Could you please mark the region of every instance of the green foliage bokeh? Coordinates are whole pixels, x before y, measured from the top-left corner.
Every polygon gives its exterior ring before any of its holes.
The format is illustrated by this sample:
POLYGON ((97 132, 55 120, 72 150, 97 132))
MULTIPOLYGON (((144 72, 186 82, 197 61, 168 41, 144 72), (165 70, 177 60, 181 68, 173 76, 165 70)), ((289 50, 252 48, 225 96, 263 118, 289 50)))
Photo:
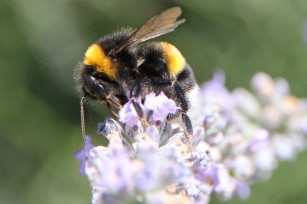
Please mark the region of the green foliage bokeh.
MULTIPOLYGON (((137 0, 124 1, 116 0, 56 0, 52 1, 42 0, 2 0, 0 10, 0 90, 1 95, 0 114, 0 203, 42 203, 73 204, 90 203, 91 191, 86 177, 78 174, 79 164, 73 156, 74 152, 83 145, 80 128, 79 105, 79 97, 73 77, 74 68, 83 58, 84 52, 91 43, 122 26, 138 27, 150 17, 172 6, 181 6, 186 22, 173 32, 158 39, 170 42, 180 49, 193 69, 199 84, 209 79, 216 68, 224 68, 227 76, 227 85, 231 88, 242 86, 248 88, 252 75, 262 70, 274 77, 281 76, 288 80, 293 94, 300 97, 306 97, 307 75, 307 43, 303 39, 303 26, 307 18, 307 2, 303 0, 286 1, 282 0, 219 0, 151 0, 147 1, 137 0)), ((307 153, 302 153, 295 162, 281 164, 270 180, 253 186, 251 199, 241 202, 235 199, 229 203, 307 203, 306 163, 307 153)), ((87 129, 91 136, 96 136, 96 123, 102 120, 110 114, 101 104, 91 106, 92 117, 87 115, 87 129)), ((222 202, 213 198, 214 203, 222 202)))

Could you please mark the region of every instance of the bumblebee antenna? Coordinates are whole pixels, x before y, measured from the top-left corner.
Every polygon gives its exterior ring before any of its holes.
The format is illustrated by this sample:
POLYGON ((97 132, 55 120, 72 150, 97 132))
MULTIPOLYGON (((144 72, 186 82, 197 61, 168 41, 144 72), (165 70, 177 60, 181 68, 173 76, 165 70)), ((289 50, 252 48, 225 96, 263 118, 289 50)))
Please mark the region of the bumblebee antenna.
POLYGON ((80 104, 80 108, 81 122, 82 135, 84 140, 86 140, 86 136, 85 138, 86 134, 85 127, 84 112, 84 106, 85 100, 86 100, 84 96, 81 98, 80 104))

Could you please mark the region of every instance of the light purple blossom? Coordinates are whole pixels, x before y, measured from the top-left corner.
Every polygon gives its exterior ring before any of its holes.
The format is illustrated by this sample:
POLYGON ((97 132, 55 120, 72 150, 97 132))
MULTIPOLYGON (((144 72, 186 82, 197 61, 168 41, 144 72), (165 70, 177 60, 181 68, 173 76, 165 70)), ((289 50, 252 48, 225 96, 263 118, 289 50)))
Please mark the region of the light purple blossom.
POLYGON ((146 99, 144 105, 146 111, 152 110, 153 112, 153 120, 158 121, 164 121, 166 118, 168 114, 175 114, 179 109, 176 105, 175 101, 172 100, 166 97, 164 93, 162 92, 157 96, 152 92, 146 96, 146 99))
POLYGON ((291 137, 284 135, 279 134, 275 134, 273 138, 272 137, 272 142, 273 148, 277 157, 281 160, 287 160, 292 161, 290 160, 295 160, 296 158, 297 151, 294 146, 294 141, 291 137))
POLYGON ((110 148, 111 151, 106 152, 103 148, 98 147, 93 149, 91 153, 94 154, 90 157, 87 175, 93 175, 98 177, 92 178, 92 184, 97 187, 104 187, 108 186, 108 190, 111 192, 121 192, 130 193, 130 186, 133 185, 132 174, 132 168, 131 170, 132 162, 130 156, 127 150, 120 148, 110 148), (95 168, 97 172, 93 173, 91 168, 95 168), (93 160, 92 157, 98 158, 100 159, 93 160), (106 156, 105 153, 109 153, 106 156), (99 156, 103 154, 104 156, 99 156))
POLYGON ((75 157, 80 161, 81 161, 81 165, 79 169, 79 173, 81 174, 85 174, 85 167, 87 160, 88 159, 90 150, 95 146, 91 143, 91 139, 87 134, 85 137, 85 141, 83 149, 79 150, 75 153, 75 157))
POLYGON ((214 75, 212 79, 201 86, 201 98, 204 104, 212 106, 217 105, 225 107, 227 109, 231 108, 233 105, 232 97, 230 97, 230 93, 225 86, 225 74, 223 70, 218 70, 214 75))
POLYGON ((248 198, 249 198, 250 194, 251 194, 251 190, 249 185, 245 182, 241 181, 238 181, 236 187, 236 192, 240 199, 244 200, 248 198))
MULTIPOLYGON (((141 127, 141 123, 139 119, 138 115, 131 101, 128 101, 124 106, 119 112, 119 121, 125 124, 129 128, 135 127, 133 126, 141 127)), ((140 98, 136 99, 138 100, 142 108, 143 110, 144 108, 141 102, 140 98)))
POLYGON ((260 130, 256 130, 252 136, 252 138, 248 147, 248 151, 253 152, 251 153, 255 153, 257 152, 262 150, 260 149, 269 148, 269 132, 267 130, 263 129, 258 129, 260 130))
MULTIPOLYGON (((145 114, 146 118, 151 117, 148 119, 154 123, 159 124, 162 122, 160 121, 165 121, 166 117, 170 114, 175 114, 179 109, 174 101, 166 97, 164 93, 162 92, 158 95, 156 97, 156 94, 152 92, 152 93, 148 94, 143 105, 141 102, 141 98, 140 97, 137 99, 139 103, 145 114)), ((119 121, 125 124, 126 128, 126 130, 131 132, 131 129, 136 129, 140 131, 138 132, 142 132, 142 125, 140 121, 137 113, 131 101, 128 101, 124 106, 119 112, 119 121)))

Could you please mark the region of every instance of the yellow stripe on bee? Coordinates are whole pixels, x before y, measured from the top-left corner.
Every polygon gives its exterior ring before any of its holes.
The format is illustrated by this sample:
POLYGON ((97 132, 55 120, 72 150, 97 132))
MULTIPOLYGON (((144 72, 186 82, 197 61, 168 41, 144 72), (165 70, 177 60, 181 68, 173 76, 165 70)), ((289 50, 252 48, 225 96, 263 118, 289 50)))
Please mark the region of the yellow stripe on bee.
POLYGON ((176 47, 170 44, 165 42, 161 42, 161 46, 162 46, 164 52, 164 56, 168 66, 169 71, 173 77, 175 77, 183 70, 186 63, 185 59, 180 52, 176 47))
POLYGON ((95 67, 96 67, 97 72, 101 72, 105 74, 111 79, 115 80, 116 78, 116 69, 113 65, 111 58, 107 58, 105 53, 103 49, 97 44, 92 44, 87 50, 85 54, 84 64, 87 65, 91 65, 95 67))

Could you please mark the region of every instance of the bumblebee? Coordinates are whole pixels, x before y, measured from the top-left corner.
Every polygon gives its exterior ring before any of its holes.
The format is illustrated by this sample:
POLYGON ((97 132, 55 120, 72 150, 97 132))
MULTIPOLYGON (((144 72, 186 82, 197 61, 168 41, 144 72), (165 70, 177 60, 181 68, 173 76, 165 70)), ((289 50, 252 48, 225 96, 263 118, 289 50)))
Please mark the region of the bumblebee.
POLYGON ((142 123, 146 126, 146 120, 143 111, 137 98, 139 96, 144 100, 145 96, 151 92, 158 94, 163 91, 166 96, 174 100, 180 109, 178 113, 169 115, 168 120, 181 116, 186 136, 188 140, 193 133, 192 125, 187 113, 190 107, 188 97, 188 93, 197 86, 192 69, 187 63, 185 59, 177 48, 169 43, 165 42, 142 42, 173 31, 176 27, 184 22, 185 19, 177 20, 181 13, 180 7, 174 7, 164 11, 158 15, 151 18, 142 26, 138 30, 129 29, 121 29, 112 34, 103 37, 93 44, 87 49, 83 63, 80 66, 80 83, 83 96, 81 100, 81 109, 82 131, 84 137, 85 135, 83 105, 86 99, 99 101, 106 105, 109 110, 117 117, 117 110, 121 109, 126 102, 131 101, 142 123))

